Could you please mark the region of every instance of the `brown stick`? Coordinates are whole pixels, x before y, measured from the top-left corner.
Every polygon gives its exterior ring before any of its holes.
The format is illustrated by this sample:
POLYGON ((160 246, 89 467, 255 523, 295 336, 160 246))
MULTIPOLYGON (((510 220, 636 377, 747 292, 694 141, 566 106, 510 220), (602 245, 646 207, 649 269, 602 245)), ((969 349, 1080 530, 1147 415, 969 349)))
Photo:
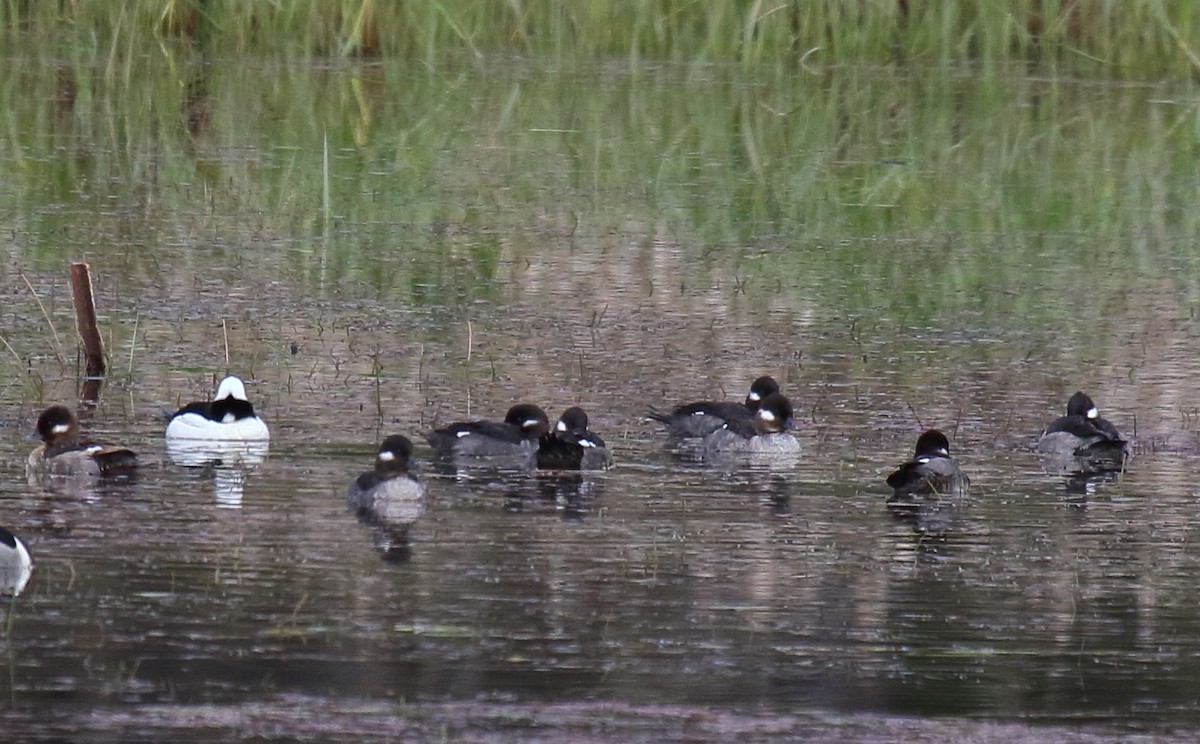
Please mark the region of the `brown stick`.
POLYGON ((97 327, 97 320, 88 264, 84 262, 72 262, 70 266, 70 281, 76 318, 76 327, 84 348, 86 363, 86 376, 92 378, 104 377, 106 367, 103 342, 97 327))

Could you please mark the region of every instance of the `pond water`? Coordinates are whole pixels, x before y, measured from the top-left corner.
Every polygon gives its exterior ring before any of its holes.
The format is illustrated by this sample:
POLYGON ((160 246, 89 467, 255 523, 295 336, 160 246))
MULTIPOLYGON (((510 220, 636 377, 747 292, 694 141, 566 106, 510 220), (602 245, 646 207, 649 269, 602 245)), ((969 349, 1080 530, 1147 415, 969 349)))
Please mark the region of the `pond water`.
POLYGON ((427 67, 227 61, 170 66, 135 58, 124 76, 79 61, 13 57, 1 73, 0 236, 0 521, 28 543, 36 565, 25 594, 3 606, 0 722, 16 736, 204 739, 241 734, 303 739, 436 737, 488 741, 535 731, 577 740, 634 741, 695 736, 1033 740, 1118 740, 1140 732, 1189 740, 1200 721, 1200 556, 1193 535, 1199 406, 1189 397, 1198 369, 1198 105, 1192 88, 1059 80, 1040 72, 978 78, 882 67, 797 75, 708 67, 545 69, 523 58, 427 67), (433 466, 419 433, 439 423, 502 413, 513 402, 584 406, 616 454, 617 468, 575 480, 506 473, 447 473, 433 466), (79 370, 66 275, 68 260, 89 260, 112 366, 87 430, 141 452, 144 469, 133 483, 37 486, 23 474, 35 417, 48 402, 76 402, 79 370), (740 398, 758 374, 774 374, 797 407, 803 456, 782 466, 716 467, 675 455, 645 410, 702 398, 740 398), (163 411, 208 395, 226 370, 241 375, 273 432, 269 457, 246 470, 183 469, 165 458, 163 411), (344 491, 388 433, 412 436, 430 497, 402 561, 383 560, 374 532, 345 510, 344 491), (1043 473, 1029 445, 1079 388, 1137 442, 1137 457, 1120 478, 1077 485, 1043 473), (887 511, 884 479, 928 425, 946 429, 973 486, 967 497, 903 520, 887 511))

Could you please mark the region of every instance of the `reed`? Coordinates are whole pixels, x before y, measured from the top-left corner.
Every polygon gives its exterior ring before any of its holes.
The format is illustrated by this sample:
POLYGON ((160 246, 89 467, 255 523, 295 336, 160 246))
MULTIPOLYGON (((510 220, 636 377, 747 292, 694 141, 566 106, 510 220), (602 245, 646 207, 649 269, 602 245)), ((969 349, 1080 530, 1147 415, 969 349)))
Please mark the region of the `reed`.
POLYGON ((651 60, 730 62, 795 67, 802 58, 822 64, 877 64, 895 62, 986 67, 1014 61, 1077 66, 1120 77, 1197 74, 1200 22, 1190 0, 1133 0, 1117 3, 1100 0, 963 0, 959 2, 810 0, 678 2, 674 0, 587 0, 569 3, 541 0, 382 3, 375 0, 295 0, 279 3, 249 3, 242 0, 132 0, 120 3, 0 3, 0 29, 5 35, 34 37, 54 54, 80 49, 107 56, 116 75, 118 59, 148 49, 194 48, 207 55, 269 54, 330 57, 407 57, 438 68, 448 59, 466 57, 481 65, 489 53, 531 54, 567 62, 596 57, 623 57, 635 65, 651 60))

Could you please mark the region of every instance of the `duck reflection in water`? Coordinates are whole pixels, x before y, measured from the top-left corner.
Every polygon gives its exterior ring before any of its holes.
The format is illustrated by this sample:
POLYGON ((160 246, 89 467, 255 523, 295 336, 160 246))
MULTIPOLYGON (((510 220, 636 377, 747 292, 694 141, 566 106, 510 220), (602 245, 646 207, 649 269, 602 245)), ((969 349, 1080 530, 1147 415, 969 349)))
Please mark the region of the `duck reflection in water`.
POLYGON ((593 511, 603 492, 604 479, 592 475, 585 471, 536 471, 521 483, 510 483, 506 490, 504 509, 511 513, 516 513, 545 511, 547 507, 553 508, 565 521, 582 521, 593 511))
POLYGON ((425 513, 426 487, 408 470, 413 448, 411 441, 402 435, 393 435, 384 439, 377 452, 374 469, 363 473, 350 485, 347 494, 347 506, 363 523, 372 526, 375 548, 386 562, 404 562, 412 555, 409 545, 409 527, 425 513))

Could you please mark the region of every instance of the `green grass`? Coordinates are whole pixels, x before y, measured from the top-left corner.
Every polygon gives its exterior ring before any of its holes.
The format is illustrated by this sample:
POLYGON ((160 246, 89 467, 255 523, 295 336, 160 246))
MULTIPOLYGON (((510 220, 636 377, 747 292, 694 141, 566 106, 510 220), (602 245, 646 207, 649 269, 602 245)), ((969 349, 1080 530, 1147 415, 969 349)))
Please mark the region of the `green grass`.
POLYGON ((280 2, 246 2, 242 0, 131 0, 122 3, 74 2, 0 2, 0 31, 11 41, 20 36, 31 38, 50 56, 63 56, 80 51, 116 61, 160 49, 174 54, 185 48, 209 55, 355 56, 412 59, 436 69, 464 56, 485 67, 489 55, 519 53, 570 63, 585 59, 624 58, 637 65, 645 61, 726 62, 773 66, 785 71, 834 65, 906 63, 942 66, 971 65, 979 70, 1013 62, 1032 63, 1102 77, 1193 76, 1200 70, 1200 21, 1190 0, 1031 0, 936 2, 925 0, 633 0, 562 2, 551 0, 384 2, 377 0, 284 0, 280 2))

